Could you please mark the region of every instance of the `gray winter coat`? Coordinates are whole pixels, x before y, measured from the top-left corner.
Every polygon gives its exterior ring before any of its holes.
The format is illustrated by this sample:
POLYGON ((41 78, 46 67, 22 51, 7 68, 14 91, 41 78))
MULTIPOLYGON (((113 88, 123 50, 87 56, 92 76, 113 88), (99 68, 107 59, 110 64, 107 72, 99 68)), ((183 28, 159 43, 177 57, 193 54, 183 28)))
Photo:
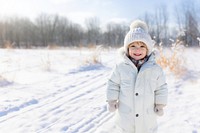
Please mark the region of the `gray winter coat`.
POLYGON ((117 64, 116 65, 108 81, 107 86, 107 100, 119 100, 119 108, 115 115, 117 122, 117 124, 120 128, 122 133, 155 133, 157 129, 156 117, 156 113, 154 112, 154 108, 155 104, 162 104, 167 105, 167 96, 168 92, 165 77, 162 69, 155 61, 155 57, 152 53, 148 61, 143 64, 139 72, 135 66, 127 56, 124 53, 122 61, 117 64))

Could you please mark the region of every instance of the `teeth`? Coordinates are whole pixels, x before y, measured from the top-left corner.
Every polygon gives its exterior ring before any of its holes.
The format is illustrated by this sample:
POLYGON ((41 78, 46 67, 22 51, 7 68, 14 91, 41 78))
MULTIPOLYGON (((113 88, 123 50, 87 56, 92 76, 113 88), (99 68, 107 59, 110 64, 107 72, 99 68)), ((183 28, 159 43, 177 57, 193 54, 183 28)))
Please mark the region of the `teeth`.
POLYGON ((140 56, 142 54, 135 54, 135 56, 140 56))

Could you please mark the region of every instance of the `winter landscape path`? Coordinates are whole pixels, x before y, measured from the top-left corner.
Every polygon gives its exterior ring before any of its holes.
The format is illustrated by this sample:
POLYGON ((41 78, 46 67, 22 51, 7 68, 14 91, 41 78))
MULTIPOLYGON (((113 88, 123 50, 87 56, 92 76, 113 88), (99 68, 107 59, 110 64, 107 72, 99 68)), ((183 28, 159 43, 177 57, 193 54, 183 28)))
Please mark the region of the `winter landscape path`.
MULTIPOLYGON (((70 50, 0 50, 0 63, 1 67, 0 72, 0 133, 86 133, 105 132, 112 129, 112 122, 113 114, 108 112, 106 109, 105 95, 106 81, 110 73, 113 66, 118 59, 116 51, 103 51, 101 54, 101 64, 96 64, 84 65, 83 60, 87 60, 87 56, 91 56, 91 51, 85 50, 70 50)), ((200 64, 196 60, 199 56, 200 50, 187 49, 184 53, 184 59, 188 61, 186 63, 187 71, 181 77, 177 77, 166 70, 167 76, 167 80, 169 87, 169 98, 168 105, 165 110, 165 115, 158 118, 159 130, 160 133, 200 133, 200 77, 200 64)))

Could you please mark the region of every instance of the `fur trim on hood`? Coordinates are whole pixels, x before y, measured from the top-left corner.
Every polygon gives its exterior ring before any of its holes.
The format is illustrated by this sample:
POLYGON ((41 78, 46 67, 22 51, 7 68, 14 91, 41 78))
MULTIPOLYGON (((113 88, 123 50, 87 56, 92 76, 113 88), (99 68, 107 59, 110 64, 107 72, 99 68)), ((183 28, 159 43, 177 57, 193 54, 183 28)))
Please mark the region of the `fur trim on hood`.
POLYGON ((123 55, 126 54, 124 47, 120 47, 118 50, 118 54, 121 56, 125 56, 123 55))

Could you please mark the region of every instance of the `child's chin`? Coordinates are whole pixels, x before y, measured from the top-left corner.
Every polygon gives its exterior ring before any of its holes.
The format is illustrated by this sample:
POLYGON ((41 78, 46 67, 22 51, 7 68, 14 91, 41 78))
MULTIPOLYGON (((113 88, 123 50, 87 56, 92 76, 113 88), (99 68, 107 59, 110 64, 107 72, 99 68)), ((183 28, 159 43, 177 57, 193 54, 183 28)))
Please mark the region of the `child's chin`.
POLYGON ((143 58, 140 57, 134 57, 135 60, 139 60, 143 58))

